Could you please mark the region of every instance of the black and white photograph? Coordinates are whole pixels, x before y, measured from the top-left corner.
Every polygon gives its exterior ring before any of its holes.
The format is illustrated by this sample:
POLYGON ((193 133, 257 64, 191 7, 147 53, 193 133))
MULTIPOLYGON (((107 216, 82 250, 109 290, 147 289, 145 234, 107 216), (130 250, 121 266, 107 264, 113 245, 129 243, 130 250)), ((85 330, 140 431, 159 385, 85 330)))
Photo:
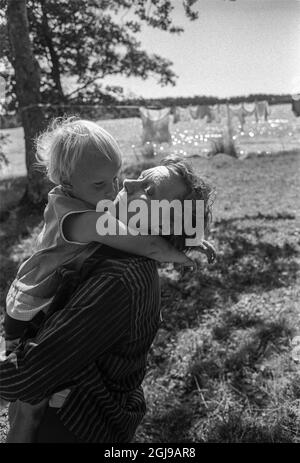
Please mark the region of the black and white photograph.
POLYGON ((0 0, 0 443, 7 444, 102 444, 99 458, 123 461, 157 459, 199 461, 201 444, 300 444, 300 0, 0 0))

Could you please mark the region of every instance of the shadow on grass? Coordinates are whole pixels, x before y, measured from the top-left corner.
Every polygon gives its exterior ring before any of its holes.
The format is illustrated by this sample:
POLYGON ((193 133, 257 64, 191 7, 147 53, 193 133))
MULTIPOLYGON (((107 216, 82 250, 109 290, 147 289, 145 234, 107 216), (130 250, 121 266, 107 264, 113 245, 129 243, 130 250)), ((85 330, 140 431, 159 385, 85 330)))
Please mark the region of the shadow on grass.
MULTIPOLYGON (((296 417, 274 415, 274 421, 260 418, 265 407, 273 407, 277 399, 272 368, 265 365, 272 356, 281 355, 289 350, 289 340, 293 334, 293 325, 273 309, 267 295, 273 290, 292 287, 299 273, 298 256, 298 243, 286 231, 293 228, 294 215, 277 214, 265 216, 259 214, 254 217, 221 221, 215 225, 214 238, 221 256, 213 266, 202 265, 196 274, 189 271, 178 282, 167 275, 162 278, 162 293, 164 341, 160 341, 151 353, 150 366, 158 369, 162 378, 165 374, 171 385, 172 379, 168 369, 176 367, 180 376, 180 362, 170 367, 168 345, 172 339, 179 339, 178 333, 188 327, 197 330, 202 326, 203 342, 190 356, 188 369, 176 386, 176 401, 173 397, 174 392, 165 391, 165 403, 189 402, 190 417, 185 422, 181 436, 194 442, 293 442, 299 433, 295 428, 294 438, 287 430, 287 426, 295 427, 296 417), (225 413, 227 401, 233 409, 246 405, 248 410, 240 414, 236 411, 225 413), (202 393, 207 398, 208 410, 204 407, 202 393), (217 414, 218 400, 225 402, 217 414), (195 423, 206 428, 195 432, 195 423), (269 391, 266 385, 271 383, 274 390, 269 391), (199 393, 201 398, 194 401, 193 397, 199 393), (243 302, 250 295, 250 303, 243 302), (206 320, 211 316, 211 326, 206 320), (270 304, 266 310, 265 304, 270 304)), ((158 428, 165 442, 174 442, 178 435, 177 428, 172 429, 173 424, 180 423, 180 411, 175 408, 170 420, 169 413, 164 413, 162 404, 157 412, 154 408, 145 425, 155 433, 158 428)), ((293 399, 300 398, 299 394, 293 394, 293 399)))
MULTIPOLYGON (((199 270, 195 273, 189 270, 179 281, 174 281, 166 276, 162 276, 162 303, 169 309, 164 311, 165 327, 174 333, 187 325, 191 327, 197 325, 204 310, 213 309, 237 302, 243 293, 252 292, 259 293, 282 287, 286 287, 295 283, 299 270, 297 242, 282 241, 280 236, 275 237, 272 243, 269 239, 271 230, 274 235, 273 224, 269 216, 266 223, 255 223, 256 219, 250 218, 254 224, 241 229, 235 222, 241 223, 241 219, 219 222, 215 229, 214 236, 219 252, 219 256, 215 264, 209 266, 201 262, 199 270)), ((288 215, 283 217, 275 216, 275 220, 282 222, 282 228, 287 227, 291 224, 285 224, 286 220, 291 221, 291 217, 288 215)), ((262 219, 261 214, 257 218, 262 219)))
MULTIPOLYGON (((291 326, 285 320, 271 321, 265 321, 261 320, 253 324, 255 330, 248 330, 244 325, 244 334, 242 335, 238 346, 227 344, 227 349, 226 354, 220 355, 220 353, 211 350, 209 345, 197 349, 191 361, 189 372, 190 376, 190 380, 186 382, 186 392, 190 392, 195 389, 195 383, 191 380, 196 378, 197 385, 201 388, 206 388, 210 382, 214 380, 221 381, 225 379, 230 379, 230 386, 241 396, 247 399, 248 404, 259 407, 263 407, 267 405, 269 401, 268 394, 262 391, 256 382, 252 382, 249 378, 253 372, 260 373, 262 381, 273 377, 272 376, 271 370, 264 366, 264 362, 275 353, 285 352, 289 346, 289 340, 293 333, 291 326)), ((238 328, 233 323, 223 327, 227 329, 227 340, 232 332, 238 328)), ((219 348, 223 344, 219 344, 219 348)))

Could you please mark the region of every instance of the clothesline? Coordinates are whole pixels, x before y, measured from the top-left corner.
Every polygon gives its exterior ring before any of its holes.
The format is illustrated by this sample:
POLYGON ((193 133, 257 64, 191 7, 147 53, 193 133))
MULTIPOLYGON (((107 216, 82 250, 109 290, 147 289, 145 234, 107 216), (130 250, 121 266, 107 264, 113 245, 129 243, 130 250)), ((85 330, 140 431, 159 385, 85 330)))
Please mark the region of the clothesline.
MULTIPOLYGON (((76 108, 91 109, 100 108, 123 109, 135 109, 140 110, 140 108, 144 106, 140 105, 136 105, 104 104, 89 105, 83 104, 33 104, 22 107, 19 107, 18 110, 20 112, 26 111, 30 109, 37 108, 42 108, 65 109, 69 108, 72 109, 76 108)), ((162 110, 166 108, 166 106, 153 106, 149 105, 151 106, 147 106, 147 109, 156 110, 162 110)), ((186 108, 192 105, 180 106, 186 108)), ((169 105, 174 107, 176 105, 169 105)))
MULTIPOLYGON (((244 131, 244 126, 248 117, 254 116, 257 124, 260 121, 267 121, 270 114, 270 108, 267 100, 257 100, 253 102, 244 102, 235 104, 231 103, 218 103, 213 105, 203 104, 180 106, 182 105, 156 106, 148 106, 124 104, 99 104, 95 105, 73 104, 75 105, 61 103, 57 104, 42 103, 24 106, 19 108, 19 112, 25 111, 36 108, 65 110, 78 108, 80 110, 98 109, 111 110, 135 110, 134 115, 140 115, 142 126, 142 131, 141 140, 143 145, 154 142, 161 143, 170 143, 172 139, 170 131, 170 122, 176 123, 180 121, 204 120, 208 124, 214 122, 218 124, 222 123, 228 125, 228 132, 231 133, 232 129, 232 119, 237 118, 239 122, 240 130, 244 131)), ((300 96, 297 98, 293 98, 291 108, 296 116, 300 116, 300 96)), ((96 119, 97 115, 95 112, 94 116, 96 119)))
MULTIPOLYGON (((220 121, 221 115, 220 107, 225 105, 223 104, 216 104, 214 105, 200 104, 198 105, 177 106, 173 105, 170 108, 154 106, 149 106, 145 109, 156 111, 162 111, 166 110, 173 114, 173 122, 175 123, 181 120, 185 120, 190 118, 195 119, 201 119, 206 118, 207 122, 220 121), (185 116, 184 111, 189 108, 189 114, 185 116)), ((257 121, 262 117, 266 120, 269 113, 268 105, 268 101, 260 101, 252 103, 242 103, 235 105, 227 103, 229 107, 231 117, 237 116, 240 122, 241 126, 243 126, 245 122, 245 117, 254 114, 257 121), (245 107, 245 104, 252 105, 254 109, 250 110, 245 107)), ((35 108, 54 109, 58 109, 62 110, 78 108, 84 110, 100 108, 111 109, 111 110, 116 109, 138 110, 141 114, 142 105, 125 105, 121 104, 117 105, 106 105, 102 104, 98 105, 89 105, 51 104, 34 104, 19 108, 20 113, 35 108)))
POLYGON ((71 104, 32 104, 34 105, 29 105, 22 107, 19 108, 19 111, 24 111, 38 107, 41 108, 57 108, 62 109, 79 107, 77 108, 84 108, 88 109, 97 108, 107 108, 130 109, 128 108, 135 109, 139 109, 141 105, 119 105, 103 104, 95 105, 75 104, 71 105, 71 104))
MULTIPOLYGON (((257 123, 262 120, 267 121, 270 114, 269 105, 267 99, 253 102, 244 102, 236 104, 229 103, 223 104, 218 103, 213 105, 203 104, 182 106, 176 105, 169 105, 169 107, 149 106, 121 104, 113 105, 114 104, 107 105, 103 104, 95 105, 47 104, 41 104, 28 105, 20 108, 20 112, 32 109, 37 107, 48 109, 58 109, 62 110, 80 108, 84 110, 100 108, 121 110, 126 109, 136 110, 140 116, 142 124, 142 145, 148 142, 169 143, 171 140, 171 135, 169 125, 171 119, 169 115, 173 115, 173 125, 180 121, 188 121, 201 119, 208 123, 216 122, 217 123, 226 122, 230 133, 232 130, 232 119, 237 117, 242 132, 247 118, 254 115, 257 123)), ((292 108, 291 108, 296 116, 300 116, 300 99, 293 99, 292 108)))
MULTIPOLYGON (((32 104, 17 108, 20 112, 35 108, 37 107, 42 108, 61 108, 59 109, 75 108, 75 107, 88 109, 97 108, 101 108, 132 109, 139 109, 144 106, 140 104, 141 105, 109 104, 98 104, 94 105, 88 104, 66 104, 62 103, 58 104, 42 103, 32 104)), ((170 105, 167 107, 180 108, 190 108, 202 106, 211 107, 220 106, 228 104, 234 106, 237 104, 227 102, 225 103, 217 103, 209 105, 205 103, 200 104, 196 105, 189 104, 185 105, 170 105)), ((166 108, 166 106, 151 105, 146 107, 149 109, 155 109, 160 110, 166 108)), ((238 105, 245 104, 255 104, 256 102, 246 102, 242 103, 238 103, 238 105)), ((258 104, 261 100, 257 101, 258 104)))

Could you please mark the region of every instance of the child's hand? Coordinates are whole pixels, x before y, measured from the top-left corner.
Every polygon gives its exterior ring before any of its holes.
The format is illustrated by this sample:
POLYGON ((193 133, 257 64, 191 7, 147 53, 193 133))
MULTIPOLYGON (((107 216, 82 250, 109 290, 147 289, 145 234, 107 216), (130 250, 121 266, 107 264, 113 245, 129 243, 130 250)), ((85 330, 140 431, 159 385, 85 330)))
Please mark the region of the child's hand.
POLYGON ((216 251, 214 247, 208 241, 204 240, 202 242, 197 248, 200 252, 206 255, 208 262, 208 263, 212 263, 215 261, 216 257, 216 251))

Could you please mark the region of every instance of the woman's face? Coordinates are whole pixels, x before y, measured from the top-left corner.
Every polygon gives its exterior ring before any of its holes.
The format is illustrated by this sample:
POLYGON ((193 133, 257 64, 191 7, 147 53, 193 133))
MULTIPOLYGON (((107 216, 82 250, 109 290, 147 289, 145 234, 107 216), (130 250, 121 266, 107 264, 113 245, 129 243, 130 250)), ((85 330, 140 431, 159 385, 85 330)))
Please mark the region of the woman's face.
MULTIPOLYGON (((175 199, 183 199, 187 193, 187 188, 181 176, 173 172, 165 166, 157 166, 143 171, 138 179, 125 179, 123 183, 123 188, 116 197, 115 203, 117 208, 122 206, 129 205, 130 201, 137 200, 142 200, 146 202, 148 206, 148 210, 150 213, 151 200, 165 200, 172 201, 175 199)), ((128 213, 128 219, 135 213, 128 213)))

